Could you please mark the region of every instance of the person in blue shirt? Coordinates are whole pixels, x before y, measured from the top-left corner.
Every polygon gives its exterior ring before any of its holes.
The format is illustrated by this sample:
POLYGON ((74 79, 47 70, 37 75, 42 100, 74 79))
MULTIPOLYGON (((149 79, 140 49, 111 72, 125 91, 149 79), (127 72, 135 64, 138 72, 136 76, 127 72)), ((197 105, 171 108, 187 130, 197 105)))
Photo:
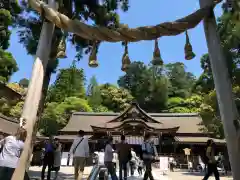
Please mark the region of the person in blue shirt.
POLYGON ((51 172, 53 167, 54 161, 54 152, 56 148, 56 146, 54 142, 53 137, 49 137, 49 139, 45 145, 45 150, 43 160, 43 164, 41 176, 41 179, 44 180, 45 176, 45 171, 47 166, 48 167, 48 171, 47 180, 50 180, 51 178, 51 172))
POLYGON ((154 144, 151 140, 151 136, 150 134, 146 134, 144 138, 144 141, 142 145, 142 154, 143 152, 142 156, 144 163, 146 167, 146 171, 145 171, 143 180, 147 180, 149 178, 150 180, 154 180, 152 173, 152 163, 158 155, 157 154, 156 148, 154 144))

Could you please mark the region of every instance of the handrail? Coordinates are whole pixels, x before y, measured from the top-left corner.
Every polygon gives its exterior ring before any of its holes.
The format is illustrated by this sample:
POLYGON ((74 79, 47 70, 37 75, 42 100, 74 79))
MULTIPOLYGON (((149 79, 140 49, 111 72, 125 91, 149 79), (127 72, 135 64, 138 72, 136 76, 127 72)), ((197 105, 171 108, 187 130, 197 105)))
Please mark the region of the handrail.
MULTIPOLYGON (((87 179, 88 180, 96 180, 100 172, 105 171, 106 173, 107 170, 105 166, 104 165, 100 165, 98 164, 94 166, 93 167, 89 176, 87 179)), ((106 174, 108 175, 107 172, 106 174)))

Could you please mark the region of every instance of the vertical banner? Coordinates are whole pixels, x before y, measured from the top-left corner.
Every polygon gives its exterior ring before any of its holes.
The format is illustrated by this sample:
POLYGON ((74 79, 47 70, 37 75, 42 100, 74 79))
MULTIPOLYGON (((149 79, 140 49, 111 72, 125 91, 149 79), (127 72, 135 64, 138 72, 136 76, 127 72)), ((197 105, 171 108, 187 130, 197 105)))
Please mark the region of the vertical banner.
POLYGON ((160 171, 164 174, 166 174, 168 172, 169 168, 169 164, 168 157, 160 157, 160 171))

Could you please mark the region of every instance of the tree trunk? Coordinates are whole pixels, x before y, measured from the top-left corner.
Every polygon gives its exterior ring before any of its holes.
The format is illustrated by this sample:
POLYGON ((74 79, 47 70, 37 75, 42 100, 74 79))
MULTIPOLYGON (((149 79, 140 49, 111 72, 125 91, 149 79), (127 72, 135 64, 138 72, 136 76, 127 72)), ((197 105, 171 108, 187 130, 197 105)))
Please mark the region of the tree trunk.
MULTIPOLYGON (((216 30, 217 26, 215 17, 213 9, 204 20, 204 28, 210 59, 214 81, 217 97, 219 107, 221 116, 221 119, 223 123, 224 131, 226 139, 228 151, 233 177, 234 180, 240 180, 240 173, 239 169, 240 165, 240 151, 239 147, 240 133, 239 120, 239 116, 236 105, 233 95, 232 90, 231 79, 229 78, 229 74, 226 62, 226 58, 221 45, 220 38, 216 30)), ((212 3, 213 0, 200 0, 200 7, 202 8, 212 3)))
MULTIPOLYGON (((37 50, 36 55, 36 59, 34 63, 31 80, 30 81, 29 87, 25 101, 22 116, 26 121, 27 137, 25 141, 24 148, 17 166, 12 177, 12 180, 23 180, 24 176, 28 163, 29 158, 32 153, 31 150, 34 134, 34 129, 36 122, 36 118, 41 96, 42 91, 43 81, 45 74, 46 67, 48 63, 48 59, 51 47, 51 42, 55 25, 49 22, 44 22, 41 33, 37 50)), ((56 4, 54 0, 49 0, 49 3, 52 8, 56 9, 56 4)))

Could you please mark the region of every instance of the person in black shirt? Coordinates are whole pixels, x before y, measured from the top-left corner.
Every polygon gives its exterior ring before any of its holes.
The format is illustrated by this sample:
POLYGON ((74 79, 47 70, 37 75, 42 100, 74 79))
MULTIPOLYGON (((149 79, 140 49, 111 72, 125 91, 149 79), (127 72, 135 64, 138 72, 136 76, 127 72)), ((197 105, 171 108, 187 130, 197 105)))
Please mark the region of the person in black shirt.
POLYGON ((213 173, 214 175, 216 180, 220 180, 219 175, 219 173, 217 169, 217 163, 215 159, 215 142, 214 144, 213 140, 209 139, 207 142, 207 144, 206 155, 208 159, 207 166, 207 171, 203 179, 203 180, 207 180, 211 175, 213 173))

